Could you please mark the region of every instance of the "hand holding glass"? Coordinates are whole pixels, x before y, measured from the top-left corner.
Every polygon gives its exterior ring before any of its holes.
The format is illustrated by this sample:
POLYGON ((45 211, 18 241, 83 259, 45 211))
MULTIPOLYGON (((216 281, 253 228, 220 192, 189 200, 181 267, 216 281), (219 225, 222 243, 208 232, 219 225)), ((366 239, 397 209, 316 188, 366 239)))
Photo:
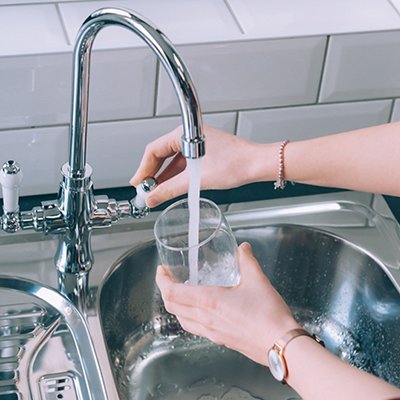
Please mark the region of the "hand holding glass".
POLYGON ((217 205, 209 200, 200 198, 199 243, 189 247, 189 212, 187 199, 176 202, 163 211, 155 222, 154 232, 161 263, 167 266, 177 282, 185 282, 195 285, 220 286, 235 286, 239 284, 240 278, 237 243, 231 229, 222 213, 217 205))

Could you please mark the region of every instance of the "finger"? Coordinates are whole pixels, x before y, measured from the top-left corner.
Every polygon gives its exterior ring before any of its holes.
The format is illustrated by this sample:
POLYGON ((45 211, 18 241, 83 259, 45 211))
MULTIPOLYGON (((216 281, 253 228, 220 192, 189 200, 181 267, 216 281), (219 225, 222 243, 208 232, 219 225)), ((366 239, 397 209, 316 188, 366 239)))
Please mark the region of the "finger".
POLYGON ((190 319, 180 318, 178 316, 178 320, 181 326, 185 331, 198 336, 207 337, 207 333, 206 330, 201 324, 194 320, 190 319))
POLYGON ((161 294, 165 303, 175 303, 186 306, 207 309, 214 309, 217 305, 217 301, 215 300, 221 296, 220 291, 230 290, 232 288, 218 287, 194 286, 174 282, 167 270, 166 267, 158 267, 156 275, 156 282, 161 292, 161 294))
POLYGON ((216 316, 208 310, 201 308, 184 305, 175 302, 171 302, 167 300, 164 300, 164 305, 166 309, 169 313, 174 315, 181 319, 192 320, 198 322, 206 328, 213 331, 217 324, 216 321, 216 316))
POLYGON ((177 318, 180 323, 183 329, 188 332, 197 336, 205 337, 214 343, 218 345, 222 345, 224 344, 220 337, 220 335, 215 331, 209 330, 201 324, 191 319, 181 319, 177 318))
POLYGON ((157 187, 147 194, 146 199, 146 203, 148 207, 152 208, 166 201, 174 198, 187 192, 188 188, 188 178, 187 173, 184 171, 162 183, 156 186, 157 187))
POLYGON ((253 282, 255 279, 259 279, 260 277, 264 277, 267 279, 260 265, 254 255, 250 243, 244 242, 238 247, 239 258, 239 262, 241 277, 241 282, 253 282))
POLYGON ((179 153, 175 155, 175 156, 168 165, 157 177, 157 183, 160 184, 179 174, 180 173, 185 170, 187 164, 186 162, 186 158, 180 153, 179 153))
POLYGON ((240 249, 244 252, 247 253, 252 254, 252 247, 250 243, 248 242, 244 242, 240 244, 239 249, 240 249))
POLYGON ((134 175, 130 180, 130 184, 136 187, 138 185, 146 178, 150 176, 154 177, 162 165, 165 159, 178 153, 181 151, 181 142, 182 128, 179 127, 167 134, 162 136, 154 141, 147 145, 138 169, 134 175))
POLYGON ((247 242, 243 242, 238 248, 239 262, 241 273, 246 273, 246 271, 250 268, 254 269, 255 265, 255 264, 259 264, 254 256, 251 245, 247 242))

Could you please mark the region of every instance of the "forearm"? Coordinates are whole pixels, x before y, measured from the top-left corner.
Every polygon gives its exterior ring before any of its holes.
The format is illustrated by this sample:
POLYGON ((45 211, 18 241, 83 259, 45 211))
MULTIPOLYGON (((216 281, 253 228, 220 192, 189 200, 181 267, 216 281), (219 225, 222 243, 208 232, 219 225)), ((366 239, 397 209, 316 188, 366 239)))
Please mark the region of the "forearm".
POLYGON ((296 390, 304 400, 319 400, 322 398, 325 400, 352 400, 356 399, 371 400, 386 400, 399 398, 400 394, 400 389, 393 386, 367 373, 345 363, 322 347, 310 338, 303 336, 295 339, 287 346, 285 354, 289 372, 288 375, 287 383, 296 390))
MULTIPOLYGON (((285 179, 296 182, 315 185, 341 188, 395 195, 400 195, 400 123, 393 123, 339 134, 326 136, 308 140, 288 143, 284 152, 284 171, 285 179)), ((278 172, 278 159, 279 143, 271 145, 259 145, 257 149, 259 160, 263 159, 259 168, 255 170, 255 180, 275 180, 278 172), (265 154, 269 155, 268 160, 265 159, 265 154), (271 176, 272 170, 276 176, 271 176)))

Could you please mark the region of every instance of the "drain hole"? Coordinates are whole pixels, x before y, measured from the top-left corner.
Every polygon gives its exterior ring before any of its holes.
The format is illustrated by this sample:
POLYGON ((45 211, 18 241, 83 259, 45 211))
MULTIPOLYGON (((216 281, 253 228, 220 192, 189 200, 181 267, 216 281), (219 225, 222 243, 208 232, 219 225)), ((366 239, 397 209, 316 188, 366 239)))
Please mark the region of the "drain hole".
POLYGON ((66 386, 62 386, 52 387, 48 388, 48 393, 61 392, 69 390, 71 390, 71 386, 67 385, 66 386))
POLYGON ((17 393, 8 393, 4 394, 0 394, 0 400, 19 400, 20 398, 17 393))
POLYGON ((67 399, 72 400, 77 400, 81 398, 78 393, 76 385, 77 381, 75 381, 74 376, 72 372, 67 373, 62 375, 51 375, 43 376, 40 381, 40 385, 43 399, 50 400, 50 399, 57 400, 67 399))
MULTIPOLYGON (((48 393, 61 392, 68 390, 71 390, 71 386, 68 384, 70 380, 68 379, 70 378, 58 378, 60 379, 55 379, 47 381, 47 389, 48 393)), ((63 394, 59 394, 58 393, 57 398, 63 398, 63 394)))
POLYGON ((15 379, 15 372, 14 370, 2 371, 0 369, 0 383, 3 380, 10 380, 15 379))

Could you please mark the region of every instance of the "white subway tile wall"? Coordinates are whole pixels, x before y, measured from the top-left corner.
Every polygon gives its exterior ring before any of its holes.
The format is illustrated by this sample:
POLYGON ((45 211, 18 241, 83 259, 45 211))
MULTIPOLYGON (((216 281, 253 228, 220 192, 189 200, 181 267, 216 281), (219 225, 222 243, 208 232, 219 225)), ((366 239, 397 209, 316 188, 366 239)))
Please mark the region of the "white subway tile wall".
MULTIPOLYGON (((326 37, 313 37, 311 38, 282 39, 189 46, 179 48, 181 55, 191 72, 196 87, 197 87, 202 109, 207 112, 216 111, 269 107, 286 105, 311 103, 316 101, 326 41, 326 37)), ((174 114, 178 113, 178 106, 175 95, 166 73, 161 70, 158 89, 157 104, 157 115, 174 114)))
MULTIPOLYGON (((160 0, 110 0, 104 1, 71 3, 60 4, 61 15, 64 21, 70 42, 73 42, 80 26, 87 16, 97 9, 105 7, 119 7, 136 11, 155 24, 174 44, 214 42, 216 41, 237 40, 241 38, 242 34, 235 20, 223 1, 207 0, 168 0, 168 4, 160 0)), ((103 37, 96 39, 95 48, 111 48, 131 46, 145 46, 143 41, 128 31, 117 27, 109 27, 99 34, 103 37)))
POLYGON ((400 99, 396 99, 394 103, 393 111, 392 115, 391 122, 395 122, 400 121, 400 99))
POLYGON ((335 104, 326 104, 298 107, 279 108, 275 109, 243 112, 239 112, 238 135, 262 143, 270 143, 287 139, 294 141, 312 138, 323 135, 327 135, 354 129, 358 129, 374 125, 378 125, 388 122, 392 106, 392 100, 378 100, 380 101, 354 102, 335 104))
POLYGON ((40 128, 19 130, 1 131, 0 136, 1 143, 0 152, 2 163, 10 159, 18 161, 23 172, 23 178, 20 195, 30 195, 46 193, 56 193, 61 179, 61 167, 68 159, 68 126, 59 126, 61 127, 40 128))
MULTIPOLYGON (((90 91, 89 121, 100 121, 124 119, 152 117, 154 108, 155 92, 156 58, 149 49, 140 48, 103 51, 93 52, 90 91)), ((72 95, 68 93, 68 99, 72 95)))
POLYGON ((39 5, 9 6, 0 6, 0 36, 2 39, 0 43, 0 56, 15 55, 17 56, 21 55, 65 51, 69 49, 55 5, 38 4, 39 5))
POLYGON ((70 108, 70 95, 72 84, 72 53, 62 53, 60 54, 41 54, 28 56, 10 57, 0 57, 0 143, 2 143, 2 129, 45 126, 63 124, 69 120, 70 108))
POLYGON ((389 0, 390 3, 394 6, 396 10, 400 13, 400 0, 389 0))
POLYGON ((342 101, 400 96, 400 30, 391 32, 383 32, 347 35, 337 35, 330 38, 326 61, 326 65, 322 82, 320 97, 320 102, 342 101))
POLYGON ((400 28, 399 20, 389 1, 375 0, 305 0, 298 1, 288 0, 273 1, 256 0, 228 0, 231 7, 245 33, 254 38, 299 36, 322 35, 368 31, 375 31, 400 28))
MULTIPOLYGON (((400 0, 304 0, 297 2, 290 0, 172 0, 111 0, 107 1, 55 0, 2 0, 0 7, 0 37, 8 39, 0 41, 0 162, 13 158, 21 163, 25 175, 21 195, 56 193, 60 176, 59 170, 68 157, 68 127, 71 100, 73 43, 80 25, 91 12, 102 7, 123 7, 136 10, 156 24, 177 46, 193 77, 199 96, 206 123, 259 142, 270 142, 284 139, 299 140, 379 124, 400 119, 400 41, 400 0)), ((141 40, 126 29, 110 27, 100 32, 94 46, 89 107, 88 161, 94 168, 94 183, 96 188, 125 186, 136 168, 147 143, 176 126, 180 121, 176 99, 169 80, 152 53, 141 40)))

